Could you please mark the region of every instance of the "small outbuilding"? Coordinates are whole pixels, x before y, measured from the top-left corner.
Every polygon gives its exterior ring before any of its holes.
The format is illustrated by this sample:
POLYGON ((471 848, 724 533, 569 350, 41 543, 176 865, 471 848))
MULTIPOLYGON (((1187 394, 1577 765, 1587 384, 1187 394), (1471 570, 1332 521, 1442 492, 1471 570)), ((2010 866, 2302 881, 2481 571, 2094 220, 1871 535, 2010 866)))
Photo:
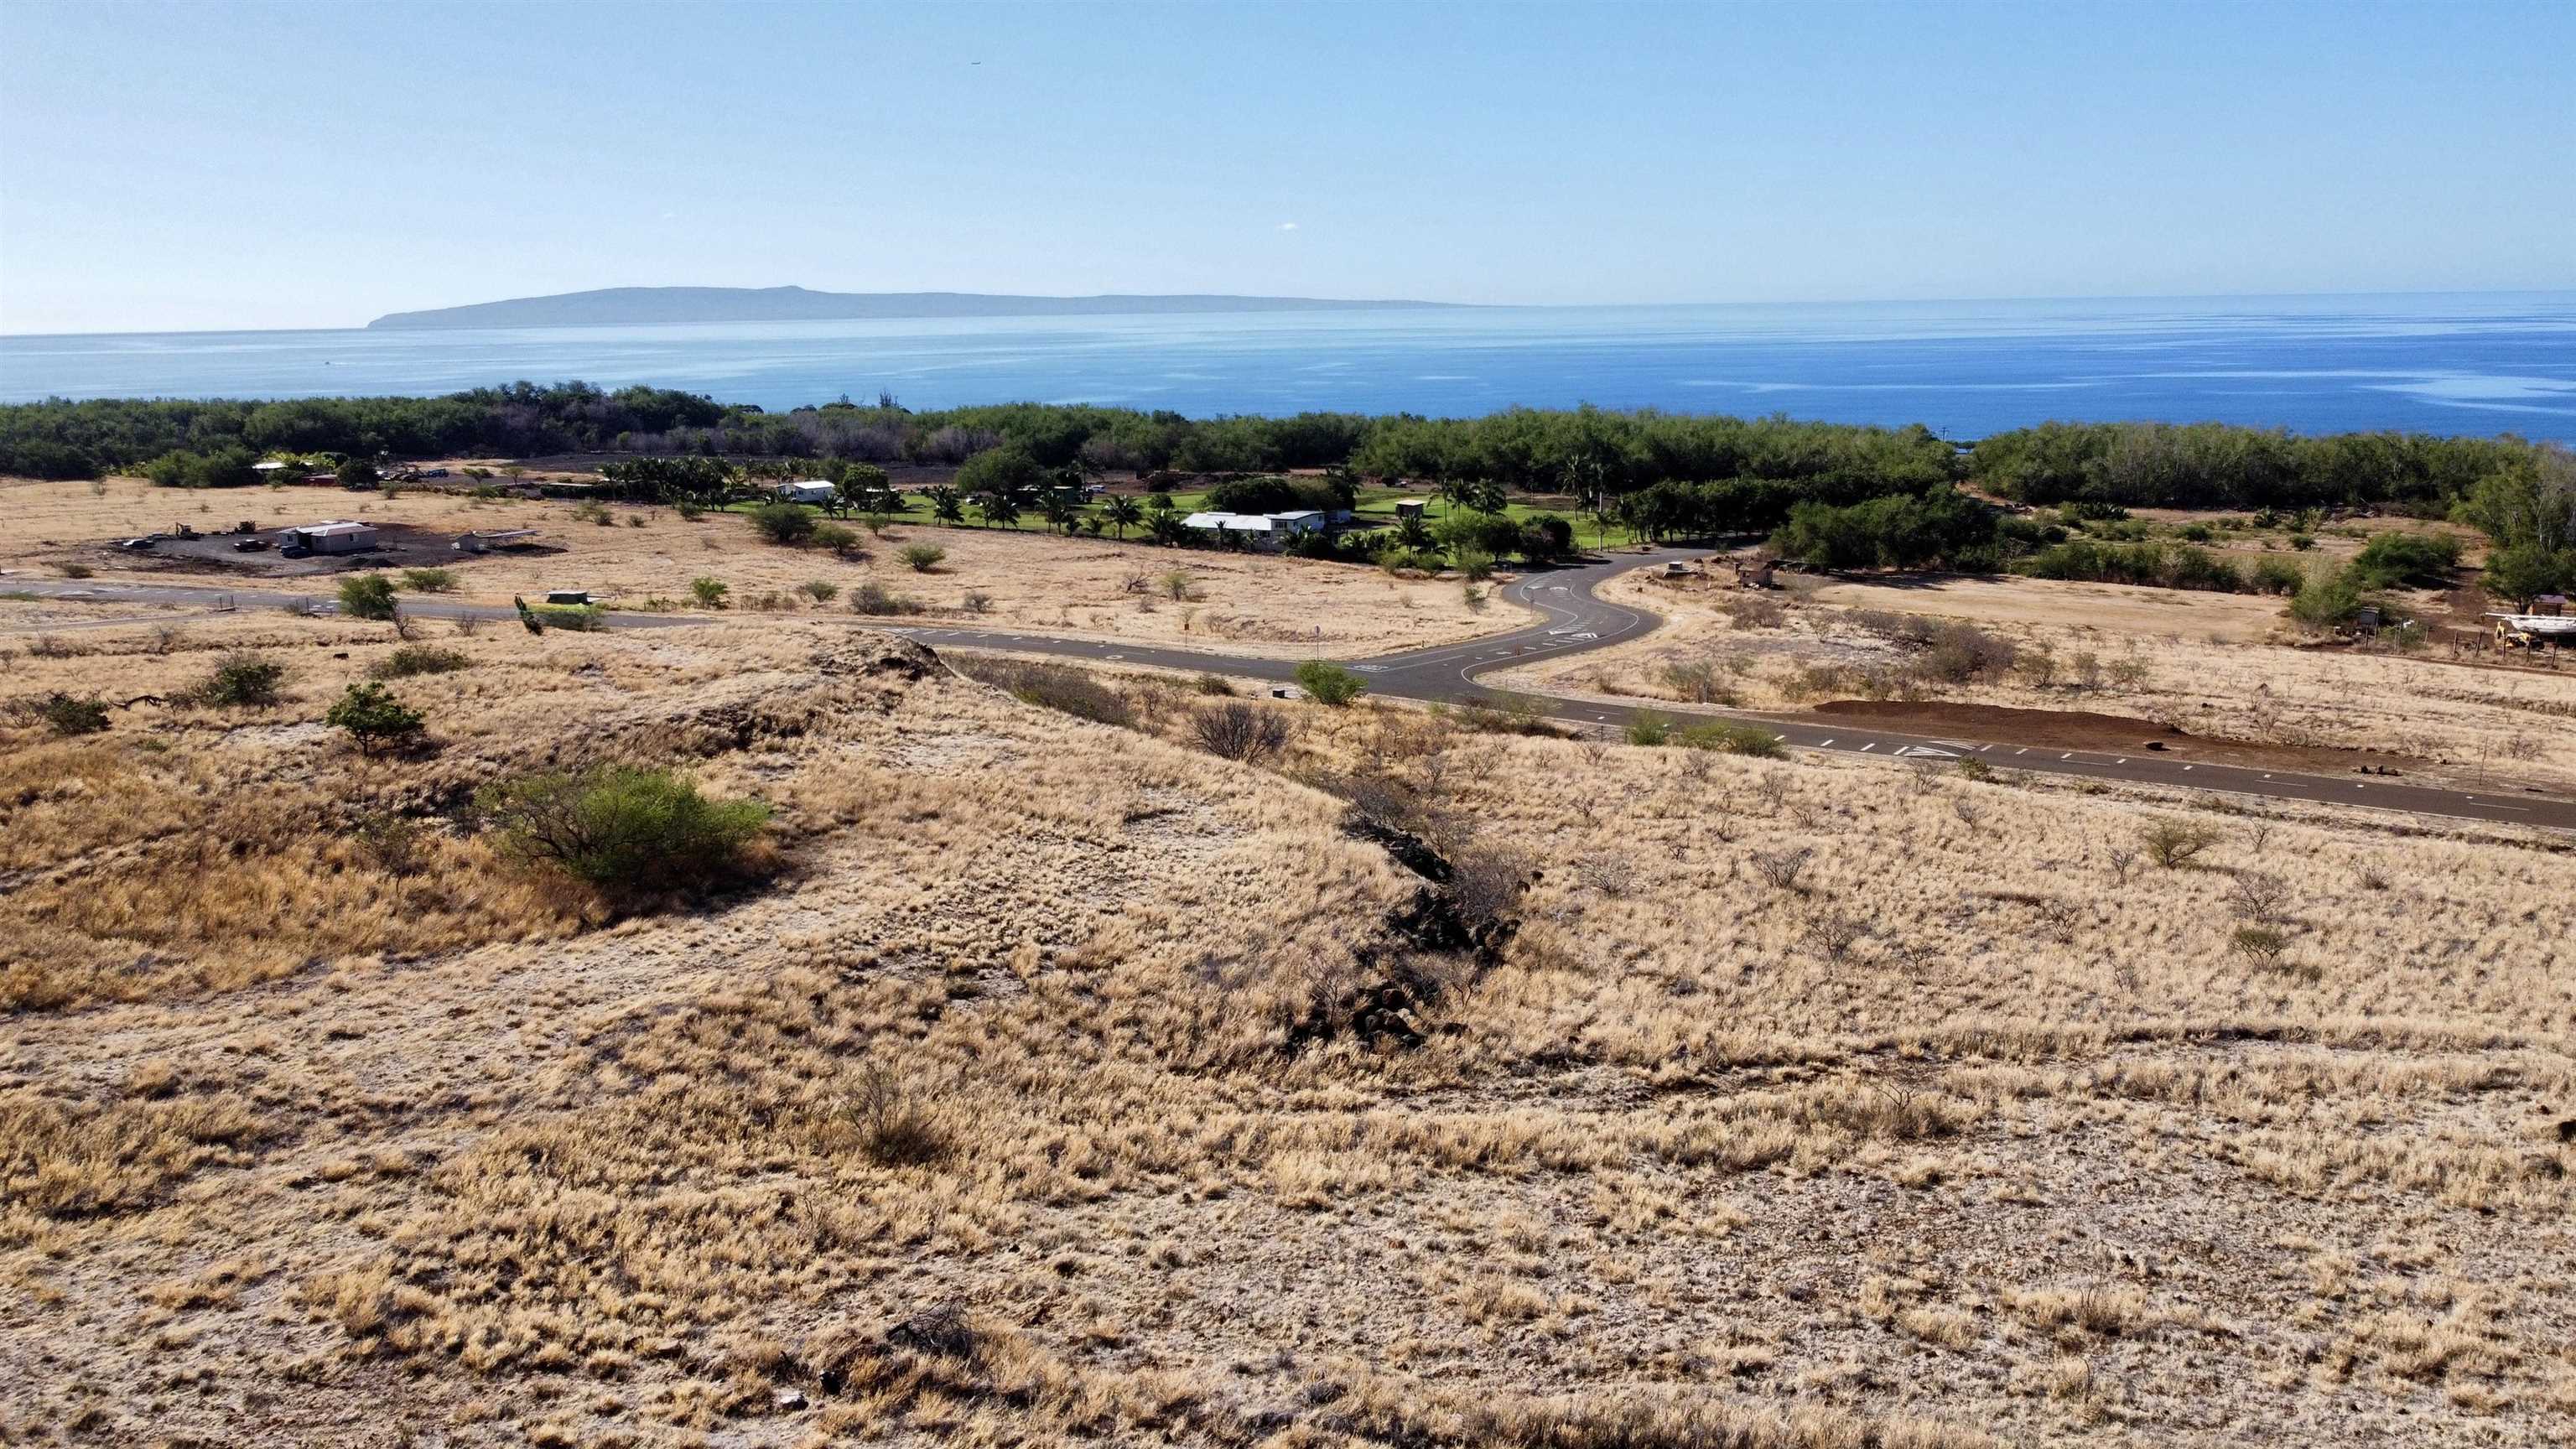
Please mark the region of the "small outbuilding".
POLYGON ((374 550, 378 545, 377 528, 359 521, 333 521, 284 530, 281 542, 284 547, 304 549, 316 554, 346 554, 374 550))
POLYGON ((773 491, 784 501, 803 504, 829 505, 839 498, 838 486, 828 481, 808 479, 778 484, 773 491))
POLYGON ((1417 498, 1397 499, 1393 506, 1397 519, 1423 517, 1428 503, 1427 499, 1417 498))
POLYGON ((469 531, 455 540, 451 547, 456 551, 469 554, 483 554, 494 549, 524 544, 536 536, 537 530, 530 528, 507 530, 469 531))

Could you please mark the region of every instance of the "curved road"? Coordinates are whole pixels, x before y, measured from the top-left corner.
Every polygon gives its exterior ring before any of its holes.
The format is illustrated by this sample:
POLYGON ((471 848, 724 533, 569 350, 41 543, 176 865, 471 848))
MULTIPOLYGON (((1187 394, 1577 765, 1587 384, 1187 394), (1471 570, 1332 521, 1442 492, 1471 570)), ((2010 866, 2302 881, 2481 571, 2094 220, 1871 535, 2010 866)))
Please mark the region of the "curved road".
MULTIPOLYGON (((1976 756, 1994 766, 2105 781, 2212 791, 2269 799, 2354 805, 2412 814, 2576 830, 2576 803, 2509 782, 2478 790, 2261 769, 2135 754, 1968 742, 1796 717, 1658 704, 1651 711, 1679 722, 1723 718, 1757 722, 1797 748, 1935 760, 1976 756)), ((1514 697, 1477 684, 1477 676, 1503 667, 1604 647, 1646 634, 1662 622, 1654 614, 1598 599, 1592 590, 1603 580, 1629 569, 1706 556, 1709 550, 1665 550, 1652 555, 1531 574, 1505 588, 1504 597, 1538 612, 1541 621, 1504 634, 1347 662, 1376 694, 1417 701, 1503 700, 1514 697)), ((870 624, 940 648, 987 649, 1250 677, 1281 683, 1291 680, 1298 661, 985 629, 870 624)), ((19 579, 0 577, 0 592, 19 591, 61 599, 207 606, 222 598, 239 607, 285 607, 300 603, 328 614, 327 596, 280 592, 19 579)), ((1641 708, 1526 693, 1554 720, 1580 727, 1625 729, 1641 708)), ((414 598, 405 610, 424 617, 515 619, 511 609, 414 598)), ((707 616, 609 613, 605 620, 618 627, 672 627, 708 622, 707 616)))

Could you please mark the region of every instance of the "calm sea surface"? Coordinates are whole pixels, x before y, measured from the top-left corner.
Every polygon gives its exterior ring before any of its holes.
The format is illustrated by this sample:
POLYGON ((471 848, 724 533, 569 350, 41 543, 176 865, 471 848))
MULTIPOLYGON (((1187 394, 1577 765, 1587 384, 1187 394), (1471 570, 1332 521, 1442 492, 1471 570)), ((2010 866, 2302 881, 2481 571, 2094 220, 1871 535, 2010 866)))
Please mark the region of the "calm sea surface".
POLYGON ((1441 310, 447 331, 323 331, 0 337, 0 401, 106 396, 313 396, 434 393, 521 379, 672 386, 775 408, 890 392, 909 407, 1020 400, 1098 402, 1203 415, 1334 410, 1469 415, 1520 404, 1786 414, 1835 421, 1925 424, 1957 438, 2050 419, 2220 421, 2314 432, 2386 428, 2576 440, 2576 290, 2567 292, 2073 301, 1441 310))

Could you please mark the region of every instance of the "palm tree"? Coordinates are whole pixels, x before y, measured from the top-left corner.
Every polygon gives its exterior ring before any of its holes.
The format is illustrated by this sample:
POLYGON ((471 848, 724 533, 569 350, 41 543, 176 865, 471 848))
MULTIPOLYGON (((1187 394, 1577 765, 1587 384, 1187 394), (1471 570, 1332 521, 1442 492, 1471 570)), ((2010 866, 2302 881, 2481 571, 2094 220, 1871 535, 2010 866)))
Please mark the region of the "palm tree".
POLYGON ((1049 525, 1069 536, 1079 519, 1079 509, 1059 490, 1049 492, 1041 502, 1041 511, 1049 525))
POLYGON ((1422 551, 1430 548, 1433 540, 1429 527, 1418 512, 1403 514, 1398 520, 1395 530, 1396 539, 1401 546, 1409 551, 1422 551))
POLYGON ((1176 509, 1167 508, 1148 512, 1144 522, 1155 542, 1168 546, 1181 542, 1188 529, 1176 509))
POLYGON ((1107 499, 1103 506, 1103 518, 1116 529, 1118 537, 1123 540, 1126 529, 1143 521, 1143 511, 1131 497, 1116 495, 1107 499))
POLYGON ((980 519, 984 526, 1009 526, 1015 523, 1021 515, 1020 505, 1008 492, 997 490, 978 495, 975 505, 980 519))
POLYGON ((962 523, 964 519, 962 495, 952 486, 940 485, 927 490, 926 494, 932 505, 934 516, 940 521, 953 524, 962 523))

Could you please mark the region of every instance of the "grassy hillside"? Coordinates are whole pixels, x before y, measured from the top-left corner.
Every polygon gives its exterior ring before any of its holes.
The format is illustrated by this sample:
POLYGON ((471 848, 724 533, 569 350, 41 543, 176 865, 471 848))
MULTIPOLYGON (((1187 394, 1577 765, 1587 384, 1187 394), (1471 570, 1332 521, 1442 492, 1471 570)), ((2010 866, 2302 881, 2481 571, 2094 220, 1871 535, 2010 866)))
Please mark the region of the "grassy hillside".
POLYGON ((2576 1166, 2576 862, 2558 841, 2341 814, 2267 817, 2029 781, 1482 734, 1415 712, 1230 702, 1288 727, 1241 764, 1200 746, 1220 701, 1184 683, 983 666, 981 684, 919 648, 827 623, 422 638, 464 666, 386 681, 427 720, 426 744, 363 756, 321 717, 402 647, 386 626, 274 618, 78 631, 73 654, 14 655, 0 674, 0 980, 0 1423, 11 1437, 489 1444, 1111 1443, 1933 1446, 2036 1442, 2541 1442, 2576 1412, 2568 1168, 2576 1166), (734 879, 643 897, 517 860, 471 803, 490 784, 606 760, 682 770, 714 798, 768 801, 773 821, 734 879), (286 666, 274 705, 165 702, 243 651, 286 666), (73 737, 14 704, 106 682, 144 701, 73 737), (2150 837, 2199 825, 2212 837, 2192 860, 2156 865, 2150 837), (407 859, 375 846, 387 817, 419 828, 407 859))

